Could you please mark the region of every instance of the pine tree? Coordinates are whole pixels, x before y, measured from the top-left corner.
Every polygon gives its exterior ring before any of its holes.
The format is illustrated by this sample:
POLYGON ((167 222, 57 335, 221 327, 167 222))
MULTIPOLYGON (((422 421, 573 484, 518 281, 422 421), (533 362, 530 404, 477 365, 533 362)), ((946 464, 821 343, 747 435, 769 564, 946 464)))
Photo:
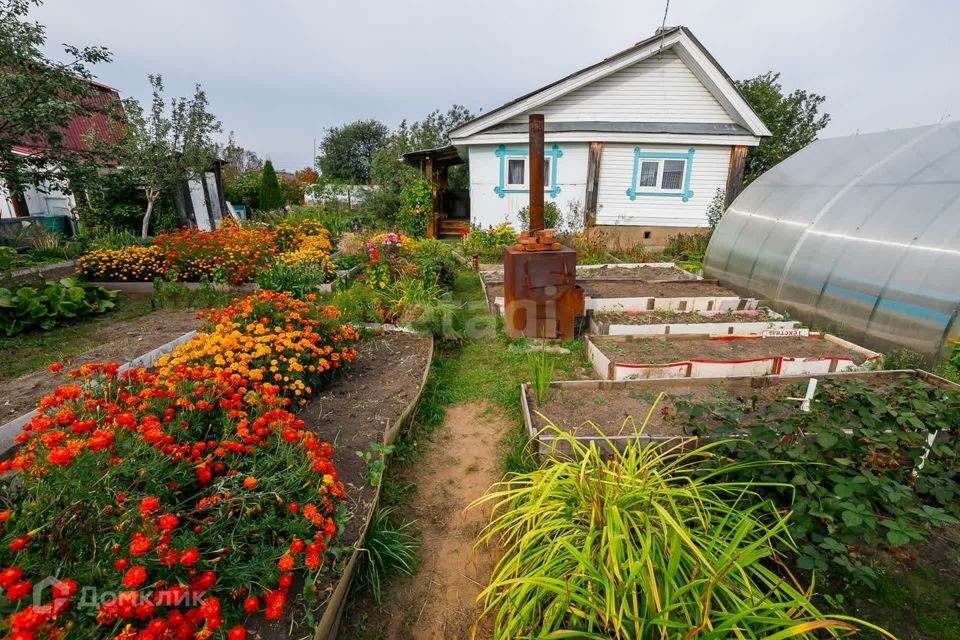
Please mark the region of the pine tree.
POLYGON ((261 177, 259 203, 260 209, 266 211, 277 209, 283 206, 285 202, 277 176, 271 161, 267 160, 264 164, 261 177))

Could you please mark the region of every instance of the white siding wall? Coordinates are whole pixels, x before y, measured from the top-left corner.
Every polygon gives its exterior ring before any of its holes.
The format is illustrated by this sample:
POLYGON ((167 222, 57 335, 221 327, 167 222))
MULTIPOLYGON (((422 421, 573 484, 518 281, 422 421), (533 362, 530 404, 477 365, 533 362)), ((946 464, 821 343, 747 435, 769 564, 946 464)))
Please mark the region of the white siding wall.
MULTIPOLYGON (((484 226, 497 224, 508 219, 519 229, 516 212, 529 204, 529 193, 508 193, 502 198, 493 191, 499 184, 499 159, 495 154, 498 145, 474 145, 469 147, 470 200, 472 224, 484 226)), ((555 200, 545 193, 545 202, 555 202, 563 215, 567 215, 572 203, 579 203, 582 209, 585 194, 588 144, 584 143, 559 143, 559 147, 563 154, 557 165, 557 183, 561 189, 555 200)), ((508 149, 527 149, 527 143, 506 144, 508 149)), ((548 137, 546 143, 548 149, 553 144, 548 137)))
MULTIPOLYGON (((534 110, 545 115, 545 120, 567 122, 580 121, 735 123, 727 112, 679 57, 668 48, 662 54, 662 59, 656 55, 587 85, 534 110)), ((527 122, 527 115, 512 118, 511 122, 527 122)))
POLYGON ((663 152, 684 153, 691 147, 685 146, 618 144, 605 143, 602 150, 598 200, 597 223, 648 226, 686 226, 693 227, 706 225, 706 211, 717 189, 725 189, 730 153, 730 146, 696 146, 692 162, 690 185, 693 195, 684 203, 680 197, 665 197, 637 195, 635 200, 630 200, 625 191, 631 186, 634 161, 634 148, 639 145, 644 152, 663 152))

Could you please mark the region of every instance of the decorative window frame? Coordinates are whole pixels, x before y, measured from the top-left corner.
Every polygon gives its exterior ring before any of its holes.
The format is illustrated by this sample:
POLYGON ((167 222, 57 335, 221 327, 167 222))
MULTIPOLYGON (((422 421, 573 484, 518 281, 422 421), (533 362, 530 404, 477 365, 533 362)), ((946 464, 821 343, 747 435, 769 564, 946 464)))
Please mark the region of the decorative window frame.
MULTIPOLYGON (((494 187, 494 191, 500 198, 504 198, 507 193, 529 193, 529 185, 525 188, 516 188, 505 184, 506 178, 506 158, 517 156, 529 157, 529 149, 509 149, 504 145, 500 145, 494 152, 499 161, 499 184, 494 187)), ((544 191, 554 200, 561 190, 557 182, 558 161, 564 154, 556 143, 551 148, 544 150, 544 157, 550 159, 550 166, 549 187, 544 187, 544 191)), ((525 169, 525 180, 529 183, 529 161, 525 169)))
MULTIPOLYGON (((679 197, 686 203, 694 194, 690 187, 693 160, 695 149, 690 147, 686 153, 677 152, 673 153, 667 152, 644 152, 638 145, 634 150, 634 161, 632 175, 632 185, 625 191, 630 200, 634 200, 639 196, 679 197), (642 159, 665 160, 685 160, 685 164, 682 188, 678 190, 667 190, 637 191, 638 177, 642 159)), ((662 180, 662 169, 658 174, 658 180, 662 180)))

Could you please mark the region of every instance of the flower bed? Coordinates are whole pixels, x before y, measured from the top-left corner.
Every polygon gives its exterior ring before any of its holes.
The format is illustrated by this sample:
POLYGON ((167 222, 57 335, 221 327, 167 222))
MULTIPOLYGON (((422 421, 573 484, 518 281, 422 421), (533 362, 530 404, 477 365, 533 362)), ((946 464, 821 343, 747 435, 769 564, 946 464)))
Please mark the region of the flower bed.
POLYGON ((240 284, 251 281, 277 259, 277 253, 285 264, 313 264, 325 269, 332 278, 335 268, 328 258, 332 249, 328 231, 315 220, 307 219, 297 225, 279 224, 273 229, 262 227, 242 227, 228 220, 212 233, 195 228, 160 234, 148 247, 134 246, 118 249, 100 249, 89 252, 77 259, 78 272, 87 280, 147 282, 160 278, 184 282, 196 282, 202 280, 240 284))
POLYGON ((759 335, 774 330, 791 330, 797 328, 798 322, 784 319, 781 315, 766 309, 709 312, 703 311, 676 312, 672 311, 604 311, 592 313, 590 319, 590 333, 598 335, 676 335, 680 334, 737 335, 759 335))
POLYGON ((71 635, 86 637, 245 637, 244 619, 259 610, 269 619, 281 616, 295 570, 303 570, 308 581, 314 581, 327 563, 326 548, 341 525, 336 512, 344 493, 331 460, 331 445, 318 440, 288 408, 327 383, 342 364, 354 359, 355 330, 339 323, 337 309, 271 292, 262 292, 207 314, 208 328, 150 370, 136 369, 118 375, 117 365, 87 365, 74 372, 76 383, 63 386, 41 400, 38 413, 19 438, 21 446, 12 458, 0 463, 0 589, 0 632, 21 633, 23 638, 57 636, 69 626, 71 635), (26 598, 35 588, 42 590, 42 604, 26 598))

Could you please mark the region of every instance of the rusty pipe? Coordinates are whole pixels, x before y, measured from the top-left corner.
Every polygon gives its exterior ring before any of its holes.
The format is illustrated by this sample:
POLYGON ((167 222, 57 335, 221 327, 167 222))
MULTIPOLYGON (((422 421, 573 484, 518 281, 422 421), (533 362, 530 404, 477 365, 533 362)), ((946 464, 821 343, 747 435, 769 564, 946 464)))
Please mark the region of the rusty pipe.
POLYGON ((529 159, 530 163, 529 174, 529 222, 531 231, 544 230, 544 191, 543 187, 544 181, 543 173, 544 169, 544 116, 540 114, 530 114, 529 119, 529 159))

